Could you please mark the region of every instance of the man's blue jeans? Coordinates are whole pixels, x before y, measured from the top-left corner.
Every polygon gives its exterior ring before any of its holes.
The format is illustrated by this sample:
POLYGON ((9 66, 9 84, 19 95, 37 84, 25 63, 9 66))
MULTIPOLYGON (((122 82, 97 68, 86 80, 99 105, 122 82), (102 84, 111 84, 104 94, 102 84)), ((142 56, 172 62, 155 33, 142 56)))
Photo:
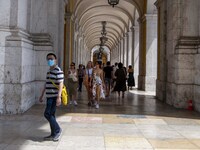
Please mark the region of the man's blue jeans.
POLYGON ((55 136, 56 135, 60 132, 60 128, 57 122, 55 117, 56 107, 56 98, 47 98, 46 108, 44 114, 45 117, 48 121, 50 125, 51 131, 51 136, 55 136))

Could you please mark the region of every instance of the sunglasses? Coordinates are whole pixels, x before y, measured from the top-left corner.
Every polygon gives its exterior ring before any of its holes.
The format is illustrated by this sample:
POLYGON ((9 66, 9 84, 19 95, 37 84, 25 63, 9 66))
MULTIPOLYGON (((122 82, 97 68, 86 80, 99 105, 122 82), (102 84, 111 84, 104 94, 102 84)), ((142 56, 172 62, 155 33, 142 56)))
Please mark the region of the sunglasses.
POLYGON ((47 58, 47 60, 54 60, 54 58, 47 58))

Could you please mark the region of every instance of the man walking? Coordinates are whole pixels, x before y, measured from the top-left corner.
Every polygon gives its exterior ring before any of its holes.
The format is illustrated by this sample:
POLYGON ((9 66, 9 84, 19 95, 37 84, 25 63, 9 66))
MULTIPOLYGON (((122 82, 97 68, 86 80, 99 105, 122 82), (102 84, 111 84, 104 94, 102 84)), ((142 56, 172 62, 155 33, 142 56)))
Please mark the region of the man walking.
POLYGON ((56 120, 55 114, 56 112, 56 106, 62 105, 61 104, 61 94, 63 86, 64 76, 63 71, 58 67, 57 62, 57 58, 55 54, 53 53, 48 53, 46 57, 49 68, 50 67, 47 73, 46 78, 46 83, 39 99, 40 102, 43 102, 43 98, 42 100, 45 90, 46 92, 46 97, 47 99, 46 104, 46 108, 44 114, 45 117, 48 121, 50 125, 51 133, 49 136, 45 137, 44 136, 44 140, 49 140, 58 141, 61 135, 62 130, 56 120))
POLYGON ((106 68, 105 66, 103 70, 104 72, 105 85, 106 89, 106 97, 108 97, 110 93, 111 81, 112 77, 112 73, 113 69, 110 65, 110 61, 108 61, 106 65, 106 68))

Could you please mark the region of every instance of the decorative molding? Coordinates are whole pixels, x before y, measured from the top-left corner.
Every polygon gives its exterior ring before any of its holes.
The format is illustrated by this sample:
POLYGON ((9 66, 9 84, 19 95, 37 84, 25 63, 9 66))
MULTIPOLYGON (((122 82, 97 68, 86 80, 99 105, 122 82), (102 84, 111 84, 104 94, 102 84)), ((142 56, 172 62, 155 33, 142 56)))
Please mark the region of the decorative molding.
POLYGON ((9 41, 7 42, 12 41, 17 41, 24 42, 29 44, 33 44, 33 43, 30 38, 30 34, 29 34, 25 31, 19 28, 15 28, 11 29, 12 28, 7 28, 3 31, 9 32, 12 34, 6 37, 6 41, 9 41))
POLYGON ((32 45, 37 46, 53 46, 53 43, 50 35, 46 33, 33 33, 35 34, 31 34, 31 38, 30 39, 35 43, 32 45))
POLYGON ((199 46, 200 48, 200 37, 185 36, 181 36, 183 37, 179 37, 181 38, 179 39, 175 48, 175 53, 178 54, 196 54, 198 51, 199 46))

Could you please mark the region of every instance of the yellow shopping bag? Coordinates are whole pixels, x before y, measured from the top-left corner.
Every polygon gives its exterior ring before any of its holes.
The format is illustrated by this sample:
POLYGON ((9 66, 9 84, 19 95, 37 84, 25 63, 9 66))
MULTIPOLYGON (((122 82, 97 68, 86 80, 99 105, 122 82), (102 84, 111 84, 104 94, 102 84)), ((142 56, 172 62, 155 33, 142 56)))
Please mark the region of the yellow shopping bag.
MULTIPOLYGON (((67 105, 68 101, 68 94, 66 88, 66 87, 63 83, 63 87, 61 95, 62 104, 65 105, 67 105)), ((58 89, 59 89, 57 85, 50 79, 50 80, 54 86, 58 89)))
POLYGON ((63 105, 67 105, 68 101, 68 94, 66 88, 65 84, 64 86, 63 84, 62 95, 61 93, 62 97, 62 101, 63 105))

